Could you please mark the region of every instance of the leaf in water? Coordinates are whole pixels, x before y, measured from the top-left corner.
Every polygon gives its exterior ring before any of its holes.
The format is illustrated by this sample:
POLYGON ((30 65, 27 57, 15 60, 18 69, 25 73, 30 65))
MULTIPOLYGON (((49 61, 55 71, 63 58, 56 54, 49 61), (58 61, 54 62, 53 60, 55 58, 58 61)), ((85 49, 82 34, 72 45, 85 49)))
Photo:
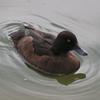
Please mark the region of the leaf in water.
POLYGON ((57 81, 62 84, 64 85, 68 85, 77 80, 83 79, 86 78, 86 75, 82 73, 77 73, 79 74, 73 74, 67 75, 63 75, 59 77, 56 77, 57 81))
POLYGON ((64 85, 68 85, 75 81, 86 78, 86 75, 82 73, 74 74, 75 73, 67 75, 65 74, 51 74, 38 69, 34 69, 39 67, 34 67, 31 65, 27 63, 25 63, 29 68, 33 69, 39 73, 40 74, 49 78, 51 78, 55 79, 60 83, 64 85))

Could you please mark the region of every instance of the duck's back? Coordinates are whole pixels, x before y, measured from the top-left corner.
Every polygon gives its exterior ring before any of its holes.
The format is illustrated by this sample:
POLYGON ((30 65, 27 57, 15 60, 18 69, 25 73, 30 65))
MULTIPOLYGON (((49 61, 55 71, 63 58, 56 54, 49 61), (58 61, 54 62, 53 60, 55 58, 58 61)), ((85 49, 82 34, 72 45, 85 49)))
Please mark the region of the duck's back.
POLYGON ((25 30, 25 34, 29 36, 32 36, 33 38, 33 47, 35 51, 34 52, 39 55, 51 55, 51 52, 50 48, 51 48, 54 41, 56 37, 53 35, 43 32, 33 29, 27 28, 25 30))
POLYGON ((54 41, 56 37, 52 35, 30 28, 25 28, 25 31, 20 31, 16 33, 13 33, 10 35, 12 39, 13 40, 15 45, 17 48, 17 49, 20 53, 25 59, 27 61, 31 64, 32 64, 36 65, 36 69, 41 71, 42 69, 44 72, 51 73, 55 74, 58 73, 56 74, 64 73, 68 73, 66 74, 73 72, 74 72, 80 67, 80 63, 78 59, 72 54, 71 53, 67 53, 67 55, 53 56, 55 55, 51 56, 50 56, 52 52, 51 52, 50 48, 51 48, 54 41))
POLYGON ((16 25, 20 26, 19 30, 13 33, 12 33, 9 35, 12 39, 15 45, 15 48, 17 44, 20 39, 26 36, 32 36, 33 40, 33 47, 35 51, 33 52, 39 55, 51 55, 51 53, 50 49, 56 37, 53 35, 43 32, 40 31, 35 29, 33 26, 29 25, 25 26, 24 24, 18 23, 13 23, 9 24, 5 27, 16 25))

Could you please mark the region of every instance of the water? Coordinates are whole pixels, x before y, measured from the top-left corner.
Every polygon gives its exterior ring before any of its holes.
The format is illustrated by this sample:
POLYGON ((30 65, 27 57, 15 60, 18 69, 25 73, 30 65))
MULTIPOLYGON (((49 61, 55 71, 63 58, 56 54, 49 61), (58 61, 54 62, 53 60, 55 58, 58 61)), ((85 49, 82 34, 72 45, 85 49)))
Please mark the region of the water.
MULTIPOLYGON (((100 13, 98 9, 100 8, 98 4, 99 4, 99 0, 92 0, 85 1, 87 0, 80 0, 82 1, 77 0, 77 2, 66 0, 59 0, 59 2, 56 0, 52 1, 46 0, 41 1, 37 0, 25 0, 19 1, 14 0, 9 2, 5 1, 0 2, 1 11, 0 28, 0 99, 5 100, 68 100, 99 100, 100 90, 100 49, 100 42, 99 40, 100 36, 99 31, 100 33, 99 25, 100 27, 99 19, 100 13), (86 57, 80 57, 81 63, 82 61, 81 68, 76 72, 78 73, 82 73, 86 75, 86 78, 75 81, 68 85, 67 86, 59 83, 56 79, 50 78, 42 75, 28 68, 24 63, 20 56, 16 51, 12 42, 8 35, 12 30, 8 31, 9 29, 5 28, 3 28, 6 24, 11 23, 13 23, 16 22, 20 23, 25 22, 29 23, 33 25, 38 29, 52 34, 57 35, 57 33, 63 30, 70 30, 75 33, 78 39, 80 46, 84 48, 88 53, 89 55, 86 57), (57 5, 55 7, 55 5, 57 1, 57 5), (72 8, 70 7, 73 6, 72 8)), ((15 30, 19 28, 18 26, 14 26, 9 28, 15 30)))

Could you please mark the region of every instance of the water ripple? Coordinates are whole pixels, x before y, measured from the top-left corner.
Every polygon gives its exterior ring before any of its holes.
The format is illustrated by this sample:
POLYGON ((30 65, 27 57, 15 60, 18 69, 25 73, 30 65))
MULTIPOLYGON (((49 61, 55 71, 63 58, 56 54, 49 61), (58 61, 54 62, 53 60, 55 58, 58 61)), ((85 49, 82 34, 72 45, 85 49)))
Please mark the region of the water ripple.
MULTIPOLYGON (((98 91, 100 91, 100 58, 100 50, 99 52, 100 46, 97 40, 95 42, 94 33, 92 37, 91 30, 87 32, 84 27, 79 27, 78 25, 80 24, 77 20, 73 20, 72 18, 67 17, 66 20, 68 20, 67 26, 66 28, 66 23, 57 21, 54 22, 48 19, 38 15, 33 15, 30 17, 34 17, 32 21, 30 20, 29 19, 26 23, 28 23, 36 26, 33 26, 43 31, 49 32, 49 33, 57 35, 57 32, 68 29, 71 30, 76 33, 77 36, 79 40, 81 46, 87 50, 89 55, 87 56, 89 57, 81 57, 77 54, 76 54, 80 59, 82 62, 81 69, 80 67, 79 71, 75 74, 82 73, 86 75, 86 78, 77 80, 68 85, 60 84, 56 79, 47 77, 40 74, 28 68, 24 63, 20 56, 13 47, 13 44, 11 40, 8 36, 11 32, 16 31, 21 26, 16 25, 12 27, 3 27, 9 23, 25 23, 25 21, 27 19, 22 19, 22 21, 6 21, 0 24, 1 26, 1 30, 0 30, 2 34, 0 34, 0 79, 0 83, 2 87, 7 88, 7 91, 13 91, 26 94, 32 96, 32 95, 37 96, 39 95, 44 97, 51 96, 58 98, 60 100, 62 96, 62 98, 70 97, 80 95, 80 96, 83 95, 93 94, 98 91), (89 36, 89 35, 91 35, 91 39, 89 36), (7 30, 11 29, 10 30, 10 31, 7 30), (73 22, 74 24, 71 23, 73 22), (40 20, 40 24, 39 22, 40 20), (87 35, 88 32, 88 36, 87 35)), ((87 27, 91 27, 89 26, 87 25, 87 27)), ((82 25, 84 26, 86 24, 82 25)))

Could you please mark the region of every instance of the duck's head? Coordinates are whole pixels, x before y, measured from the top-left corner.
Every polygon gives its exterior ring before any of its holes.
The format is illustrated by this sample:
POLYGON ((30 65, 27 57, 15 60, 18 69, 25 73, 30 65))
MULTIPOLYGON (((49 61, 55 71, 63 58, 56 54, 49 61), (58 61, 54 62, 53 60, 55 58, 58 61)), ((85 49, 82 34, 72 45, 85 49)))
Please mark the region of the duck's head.
POLYGON ((81 55, 85 56, 88 54, 83 50, 82 50, 78 44, 77 38, 76 37, 72 32, 68 31, 64 31, 60 32, 55 40, 51 49, 54 54, 56 55, 65 54, 71 50, 75 50, 77 52, 81 55))

